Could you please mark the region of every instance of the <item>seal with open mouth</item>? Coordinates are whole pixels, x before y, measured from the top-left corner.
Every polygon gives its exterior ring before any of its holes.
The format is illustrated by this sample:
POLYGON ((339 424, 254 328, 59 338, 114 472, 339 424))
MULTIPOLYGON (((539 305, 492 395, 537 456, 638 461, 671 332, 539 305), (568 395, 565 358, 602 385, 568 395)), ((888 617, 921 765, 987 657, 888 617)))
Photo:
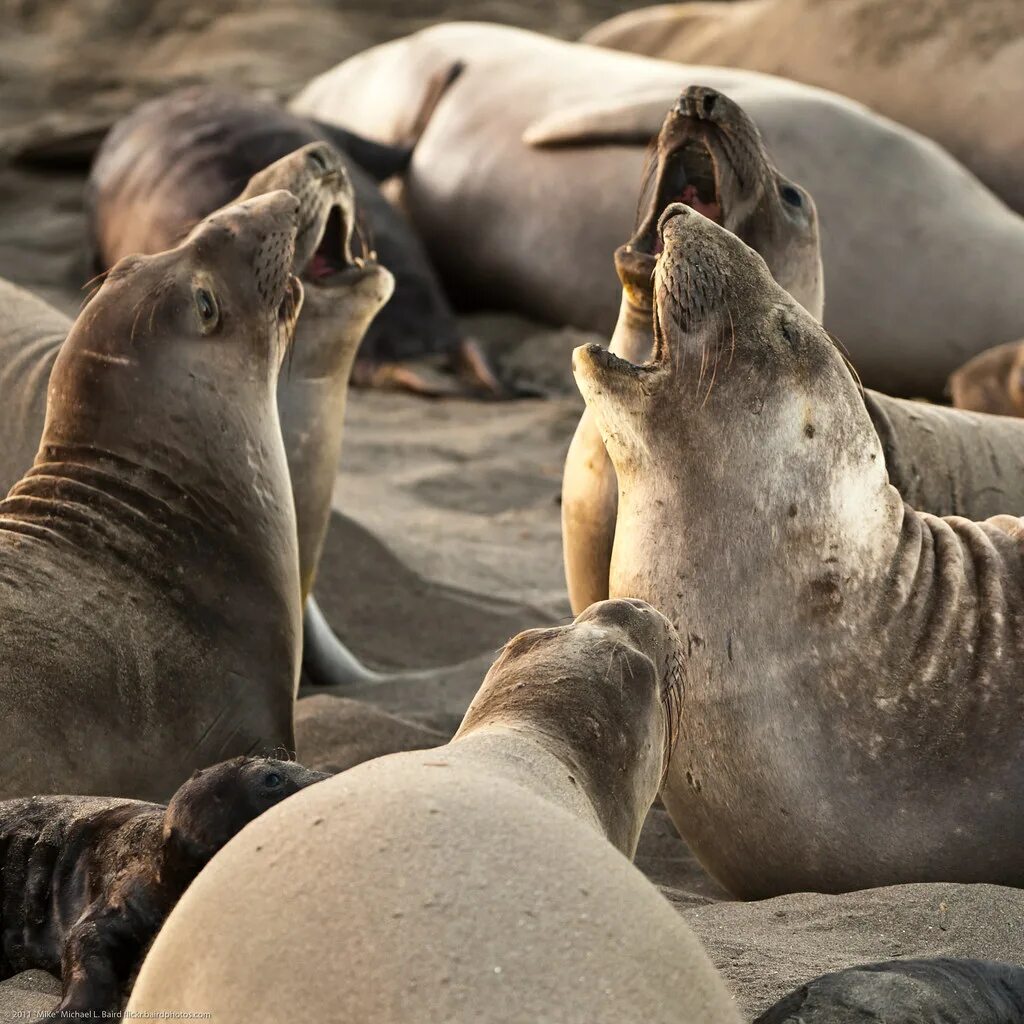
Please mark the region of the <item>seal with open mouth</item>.
POLYGON ((750 899, 797 891, 833 892, 913 881, 1024 883, 1024 819, 1014 801, 1024 779, 1024 737, 1019 667, 1024 645, 1024 531, 1021 520, 1006 515, 980 523, 915 512, 888 482, 881 443, 844 359, 824 329, 772 279, 762 259, 732 234, 683 205, 671 205, 660 220, 664 248, 655 275, 655 345, 651 361, 639 366, 593 345, 574 352, 575 374, 615 466, 621 491, 609 591, 647 600, 666 613, 684 637, 682 714, 662 799, 681 833, 708 870, 735 894, 750 899))
POLYGON ((377 1021, 429 1024, 446 1021, 614 1024, 621 1022, 736 1024, 738 1015, 725 986, 682 917, 630 862, 648 809, 656 797, 674 730, 679 639, 664 617, 640 601, 600 603, 566 626, 526 631, 509 641, 485 678, 454 740, 441 747, 380 757, 315 786, 249 827, 206 868, 174 910, 146 958, 127 1009, 142 1016, 169 1009, 210 1012, 218 1022, 377 1021), (339 963, 358 964, 341 985, 312 952, 328 948, 339 963), (284 891, 265 882, 271 863, 289 864, 284 891))
MULTIPOLYGON (((313 142, 329 142, 340 151, 355 192, 362 230, 355 236, 355 254, 366 258, 373 252, 395 277, 395 294, 367 332, 354 366, 353 383, 369 386, 395 386, 433 394, 464 389, 492 395, 501 391, 474 342, 463 337, 421 244, 405 220, 382 196, 377 183, 402 171, 412 152, 406 138, 396 146, 381 146, 351 133, 297 117, 273 104, 244 94, 206 86, 186 88, 146 103, 115 125, 97 153, 86 191, 96 273, 130 252, 157 252, 172 246, 193 223, 234 199, 253 175, 295 150, 313 142), (433 372, 423 361, 428 356, 448 361, 461 380, 433 372)), ((409 112, 412 120, 427 113, 409 112)), ((429 107, 433 93, 423 102, 429 107)))
POLYGON ((293 749, 293 707, 299 664, 300 592, 294 507, 277 411, 276 388, 302 303, 302 286, 291 272, 300 202, 279 190, 219 211, 197 226, 179 247, 164 253, 122 259, 80 313, 56 358, 49 384, 46 421, 35 462, 0 504, 0 637, 7 655, 0 670, 0 796, 73 792, 166 799, 187 773, 230 756, 281 746, 293 749))
MULTIPOLYGON (((658 141, 654 195, 643 222, 631 242, 616 251, 615 262, 622 285, 622 305, 609 350, 636 363, 649 359, 652 349, 653 274, 660 242, 656 225, 662 213, 673 201, 681 201, 726 227, 761 254, 776 281, 821 320, 821 270, 816 213, 812 196, 777 172, 753 123, 734 102, 709 87, 690 87, 667 116, 658 141)), ((864 401, 882 442, 890 481, 908 503, 920 511, 979 519, 1005 512, 1024 513, 1024 424, 998 417, 973 415, 866 391, 864 401)), ((567 456, 562 495, 563 550, 570 602, 575 611, 608 597, 608 574, 615 528, 617 488, 614 470, 589 410, 584 412, 567 456)))
POLYGON ((779 169, 813 194, 820 218, 827 304, 824 324, 842 339, 865 384, 904 397, 940 398, 949 373, 973 355, 993 345, 1024 337, 1024 290, 1016 286, 1024 263, 1024 222, 935 143, 836 94, 767 75, 729 67, 675 64, 558 40, 508 26, 447 22, 357 54, 310 82, 291 104, 294 111, 390 142, 405 136, 410 110, 441 70, 461 61, 466 68, 435 107, 401 180, 403 203, 449 289, 490 308, 510 308, 549 322, 610 334, 616 321, 619 294, 608 256, 631 233, 636 190, 648 146, 683 86, 699 83, 720 90, 741 105, 758 127, 779 169))
POLYGON ((166 806, 121 798, 68 796, 35 796, 0 803, 0 980, 34 967, 62 976, 63 998, 50 1020, 111 1019, 118 1013, 145 951, 182 893, 211 858, 248 823, 302 789, 330 777, 287 760, 239 757, 197 772, 177 789, 166 806))

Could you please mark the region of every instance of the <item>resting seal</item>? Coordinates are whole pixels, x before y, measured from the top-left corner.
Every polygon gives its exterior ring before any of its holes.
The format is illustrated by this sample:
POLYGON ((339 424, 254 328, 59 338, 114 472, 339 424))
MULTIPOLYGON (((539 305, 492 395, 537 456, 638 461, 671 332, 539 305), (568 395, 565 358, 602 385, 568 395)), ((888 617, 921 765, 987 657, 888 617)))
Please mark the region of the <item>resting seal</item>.
MULTIPOLYGON (((452 360, 483 389, 497 389, 474 343, 462 338, 454 316, 418 239, 404 220, 381 195, 376 183, 402 170, 409 160, 409 146, 383 147, 347 132, 302 119, 258 98, 209 87, 190 87, 144 104, 114 127, 99 149, 87 186, 87 204, 97 273, 131 252, 160 252, 174 245, 192 224, 234 199, 252 176, 276 160, 314 141, 328 141, 345 155, 344 164, 354 187, 357 207, 381 263, 395 276, 394 296, 368 330, 355 366, 354 383, 370 385, 395 384, 429 392, 452 386, 429 377, 424 368, 407 364, 424 356, 439 355, 452 360)), ((425 107, 444 90, 428 85, 425 107)))
POLYGON ((1021 158, 1024 136, 1019 110, 1024 106, 1024 11, 1015 0, 976 0, 968 5, 955 0, 934 0, 896 5, 880 0, 843 0, 842 4, 816 0, 742 0, 727 4, 701 2, 667 4, 625 12, 594 27, 583 38, 584 42, 667 60, 735 67, 770 73, 841 93, 936 140, 1016 210, 1024 213, 1024 182, 1021 158))
POLYGON ((246 830, 204 871, 173 912, 142 967, 128 1010, 204 1009, 224 1024, 300 1020, 439 1022, 557 1021, 561 1024, 617 1024, 625 1020, 735 1024, 739 1019, 728 993, 686 923, 629 861, 662 776, 667 734, 674 730, 676 636, 660 614, 641 603, 621 601, 597 605, 566 627, 528 631, 511 640, 491 669, 452 743, 431 750, 393 754, 358 766, 299 797, 246 830), (340 984, 322 970, 324 947, 341 963, 357 965, 340 984), (282 890, 265 886, 268 858, 290 865, 282 890), (194 956, 200 935, 204 956, 194 956))
POLYGON ((289 346, 303 289, 290 272, 300 203, 287 192, 275 192, 220 211, 199 225, 180 246, 164 254, 121 260, 86 305, 56 357, 50 379, 46 419, 36 461, 0 505, 0 639, 7 654, 0 671, 0 796, 74 792, 166 799, 185 773, 230 756, 272 746, 294 747, 292 716, 299 660, 300 590, 293 502, 275 400, 278 372, 289 346))
POLYGON ((62 1011, 98 1021, 119 1011, 146 949, 182 893, 211 858, 250 821, 299 790, 329 777, 290 762, 243 756, 198 772, 175 792, 167 806, 112 798, 64 796, 34 797, 0 803, 0 980, 33 967, 63 976, 63 999, 51 1019, 58 1020, 62 1011))
POLYGON ((678 829, 708 870, 738 897, 757 898, 798 891, 835 892, 912 881, 985 881, 1013 886, 1024 881, 1024 816, 1016 813, 1014 797, 1024 779, 1019 667, 1024 641, 1024 532, 1018 519, 1004 515, 979 524, 958 517, 943 519, 913 511, 888 482, 881 444, 854 379, 826 331, 772 279, 762 259, 729 232, 683 205, 672 205, 660 220, 664 248, 655 277, 655 351, 651 362, 639 367, 591 345, 574 353, 576 379, 596 419, 619 481, 619 508, 610 574, 611 595, 633 594, 664 609, 686 638, 681 726, 662 797, 678 829))
POLYGON ((1005 344, 986 351, 974 357, 950 376, 948 388, 953 405, 958 408, 1005 416, 1024 417, 1024 343, 1019 341, 1005 344))
MULTIPOLYGON (((655 181, 644 218, 630 242, 616 250, 615 263, 623 287, 619 319, 608 350, 633 362, 645 362, 652 353, 653 274, 660 243, 656 224, 667 205, 679 199, 723 225, 760 253, 775 280, 820 321, 822 314, 822 278, 817 218, 812 196, 777 172, 755 126, 736 103, 707 87, 690 87, 667 116, 658 139, 655 181)), ((882 441, 890 481, 912 507, 935 514, 981 519, 1004 512, 1024 512, 1024 425, 989 416, 975 416, 866 391, 864 401, 882 441)), ((617 489, 614 469, 589 410, 584 412, 567 455, 562 494, 563 549, 570 602, 576 611, 608 596, 608 574, 615 528, 617 489)))
POLYGON ((865 384, 899 396, 939 398, 950 371, 984 348, 1024 336, 1024 292, 1016 286, 1024 260, 1024 222, 934 143, 839 96, 755 72, 715 67, 679 65, 547 38, 507 26, 443 24, 366 51, 312 81, 292 104, 297 113, 341 124, 386 142, 405 137, 410 111, 440 71, 461 60, 467 67, 436 104, 404 176, 403 202, 449 287, 470 295, 477 303, 517 308, 534 317, 610 335, 618 312, 616 280, 608 256, 630 234, 646 148, 685 84, 705 84, 730 96, 756 123, 781 172, 813 194, 821 218, 828 328, 842 338, 865 384))
POLYGON ((864 965, 822 976, 796 989, 758 1017, 753 1024, 879 1024, 952 1024, 959 1021, 974 1024, 1011 1024, 1024 1020, 1024 969, 1006 963, 940 958, 928 960, 904 960, 864 965))

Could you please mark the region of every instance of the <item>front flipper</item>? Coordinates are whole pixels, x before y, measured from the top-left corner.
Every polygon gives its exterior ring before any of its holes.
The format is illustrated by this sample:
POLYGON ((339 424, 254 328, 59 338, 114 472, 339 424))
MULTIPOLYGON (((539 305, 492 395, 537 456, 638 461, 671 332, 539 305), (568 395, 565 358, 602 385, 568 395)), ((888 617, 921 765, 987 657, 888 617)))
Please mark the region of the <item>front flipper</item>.
POLYGON ((646 146, 659 132, 666 115, 677 95, 666 89, 591 103, 584 103, 546 115, 531 123, 523 132, 522 141, 532 148, 611 145, 631 145, 646 146))

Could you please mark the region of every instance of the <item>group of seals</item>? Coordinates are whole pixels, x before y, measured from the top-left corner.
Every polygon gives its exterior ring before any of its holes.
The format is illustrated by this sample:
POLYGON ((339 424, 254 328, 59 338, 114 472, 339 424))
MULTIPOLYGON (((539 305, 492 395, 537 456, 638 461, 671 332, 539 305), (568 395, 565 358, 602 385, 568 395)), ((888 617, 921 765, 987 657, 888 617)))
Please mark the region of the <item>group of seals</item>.
POLYGON ((1016 210, 1024 214, 1024 184, 1020 155, 1024 145, 1024 133, 1019 112, 1024 104, 1024 11, 1016 0, 972 0, 968 4, 947 0, 894 5, 883 0, 739 0, 725 4, 703 2, 666 4, 628 11, 596 26, 583 36, 583 42, 691 64, 723 65, 770 73, 841 93, 936 140, 1016 210))
MULTIPOLYGON (((194 223, 234 199, 253 175, 295 150, 314 142, 329 142, 344 155, 343 163, 353 186, 362 224, 369 234, 360 256, 370 256, 370 247, 395 278, 395 294, 369 330, 355 363, 355 384, 392 384, 430 392, 446 386, 409 361, 432 355, 446 357, 465 372, 479 388, 493 392, 499 389, 473 343, 461 337, 458 325, 417 237, 381 194, 377 183, 401 171, 411 155, 405 137, 399 146, 381 146, 344 131, 292 115, 273 104, 248 95, 207 87, 191 87, 145 103, 113 127, 99 149, 86 190, 96 273, 128 253, 161 251, 173 246, 194 223)), ((329 236, 305 276, 314 282, 336 269, 337 239, 329 236)), ((413 116, 427 117, 433 97, 443 93, 443 84, 425 89, 424 109, 413 116)))
POLYGON ((1024 821, 1013 809, 1024 772, 1019 665, 1024 639, 1024 531, 1018 518, 1003 515, 981 523, 914 512, 888 482, 881 443, 846 363, 822 326, 773 281, 763 260, 735 236, 681 203, 665 211, 658 226, 664 247, 655 273, 654 350, 651 361, 638 367, 594 345, 574 352, 575 376, 600 430, 620 483, 609 594, 637 596, 664 610, 685 638, 681 724, 662 797, 678 829, 710 873, 741 898, 800 891, 836 892, 907 881, 1024 882, 1024 821))
POLYGON ((165 799, 190 771, 234 755, 280 746, 293 749, 293 706, 299 666, 300 590, 294 506, 274 393, 302 301, 302 285, 291 273, 300 204, 292 194, 279 190, 224 209, 200 224, 181 245, 160 255, 128 257, 118 263, 91 297, 57 353, 50 376, 46 420, 35 461, 0 504, 0 634, 6 655, 0 668, 0 797, 69 792, 165 799))
MULTIPOLYGON (((660 241, 656 225, 668 204, 679 199, 731 230, 761 255, 774 279, 819 320, 823 309, 822 271, 814 197, 777 172, 755 126, 739 106, 712 88, 691 86, 668 113, 658 139, 654 183, 645 214, 633 238, 615 252, 615 265, 622 283, 622 305, 609 351, 633 362, 645 362, 653 350, 653 277, 660 241)), ((864 394, 865 404, 881 440, 890 482, 909 504, 920 511, 978 519, 1008 511, 1024 511, 1024 423, 995 416, 979 416, 892 397, 868 390, 864 394)), ((608 596, 608 574, 615 528, 617 493, 615 474, 592 416, 585 411, 572 441, 566 461, 562 495, 563 550, 570 603, 576 612, 608 596)), ((711 370, 705 375, 709 386, 714 380, 711 370)))
POLYGON ((58 796, 25 798, 0 803, 0 980, 34 967, 63 976, 63 999, 50 1019, 109 1019, 119 1011, 144 953, 178 899, 208 861, 248 823, 299 790, 329 777, 294 763, 271 759, 240 757, 197 772, 174 793, 167 806, 115 798, 58 796))
MULTIPOLYGON (((292 269, 305 284, 303 304, 286 372, 279 377, 278 408, 295 503, 302 593, 305 604, 303 664, 313 682, 337 684, 367 677, 368 673, 337 639, 315 604, 312 587, 328 523, 333 486, 340 456, 345 406, 352 364, 369 324, 391 294, 392 276, 375 260, 352 255, 357 210, 353 187, 338 152, 328 143, 316 141, 284 157, 254 175, 237 198, 241 200, 285 188, 299 199, 299 230, 292 269)), ((6 493, 34 460, 43 426, 47 383, 56 355, 72 323, 28 292, 0 280, 0 350, 5 358, 0 374, 0 415, 6 443, 0 455, 0 492, 6 493)))
POLYGON ((225 1024, 301 1020, 403 1021, 409 1024, 559 1020, 565 1024, 618 1024, 625 1020, 737 1024, 739 1018, 723 983, 683 919, 630 862, 646 812, 658 793, 677 697, 678 637, 660 614, 639 602, 619 601, 596 606, 567 627, 526 631, 509 642, 489 672, 452 743, 431 750, 392 754, 353 768, 295 798, 248 829, 206 868, 169 917, 141 970, 127 1009, 140 1015, 171 1009, 203 1009, 225 1024), (324 984, 323 950, 349 967, 343 978, 324 984), (279 863, 290 867, 268 887, 266 873, 279 863))
POLYGON ((481 303, 493 302, 551 321, 610 334, 618 312, 615 277, 608 256, 630 232, 645 149, 683 85, 701 83, 725 93, 746 110, 759 129, 781 172, 813 193, 821 219, 827 302, 824 324, 841 338, 866 385, 907 397, 941 397, 949 372, 983 349, 1024 336, 1024 293, 1015 285, 1024 261, 1024 222, 933 142, 834 94, 752 71, 680 65, 547 38, 504 26, 454 23, 433 27, 357 55, 311 82, 292 103, 296 113, 339 124, 387 142, 400 138, 429 83, 458 61, 466 66, 435 106, 403 178, 402 200, 447 283, 481 303))

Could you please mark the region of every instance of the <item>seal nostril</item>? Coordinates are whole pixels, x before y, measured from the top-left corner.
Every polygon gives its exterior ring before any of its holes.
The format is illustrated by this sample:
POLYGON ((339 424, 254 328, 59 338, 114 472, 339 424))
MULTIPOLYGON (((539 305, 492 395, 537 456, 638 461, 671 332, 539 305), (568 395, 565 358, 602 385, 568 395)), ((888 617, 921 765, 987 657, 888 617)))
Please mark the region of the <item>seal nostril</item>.
POLYGON ((712 113, 716 104, 717 96, 711 93, 708 93, 703 96, 702 106, 705 116, 710 116, 712 113))

